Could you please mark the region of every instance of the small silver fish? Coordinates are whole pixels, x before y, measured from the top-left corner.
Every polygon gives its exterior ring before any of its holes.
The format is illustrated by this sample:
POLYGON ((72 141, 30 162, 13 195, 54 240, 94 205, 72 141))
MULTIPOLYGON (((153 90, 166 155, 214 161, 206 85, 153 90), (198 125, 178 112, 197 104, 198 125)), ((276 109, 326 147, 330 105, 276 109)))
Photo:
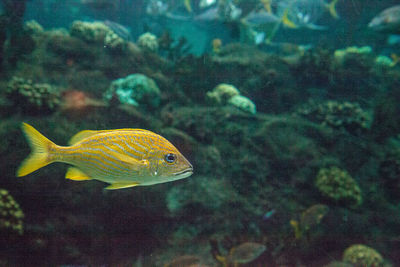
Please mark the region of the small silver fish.
POLYGON ((396 5, 396 6, 391 7, 384 10, 371 20, 367 27, 375 31, 381 32, 396 33, 400 33, 400 5, 396 5))

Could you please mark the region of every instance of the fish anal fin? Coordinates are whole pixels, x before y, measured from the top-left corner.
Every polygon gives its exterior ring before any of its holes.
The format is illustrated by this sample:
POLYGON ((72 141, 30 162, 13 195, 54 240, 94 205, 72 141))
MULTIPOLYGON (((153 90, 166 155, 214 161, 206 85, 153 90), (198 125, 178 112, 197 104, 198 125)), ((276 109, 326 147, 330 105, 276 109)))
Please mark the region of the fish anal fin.
POLYGON ((92 178, 87 175, 80 170, 74 167, 70 167, 67 171, 65 178, 68 179, 72 180, 77 181, 91 180, 92 178))
POLYGON ((110 190, 120 189, 132 187, 139 185, 139 183, 137 182, 118 182, 114 183, 106 187, 105 189, 110 190))

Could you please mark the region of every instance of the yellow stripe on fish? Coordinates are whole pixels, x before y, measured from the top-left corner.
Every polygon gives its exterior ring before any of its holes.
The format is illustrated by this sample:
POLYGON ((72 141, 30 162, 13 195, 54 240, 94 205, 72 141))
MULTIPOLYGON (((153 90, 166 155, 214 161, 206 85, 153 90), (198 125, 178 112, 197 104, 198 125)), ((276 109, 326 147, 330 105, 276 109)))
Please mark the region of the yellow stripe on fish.
POLYGON ((66 172, 66 178, 77 181, 95 179, 112 184, 106 189, 118 189, 141 185, 150 185, 172 181, 188 177, 193 173, 193 168, 189 161, 165 138, 148 130, 138 129, 124 129, 93 131, 89 130, 82 131, 73 136, 69 142, 70 146, 58 146, 52 142, 27 123, 22 123, 22 129, 32 149, 31 154, 23 161, 16 174, 19 177, 27 175, 32 172, 53 162, 62 162, 74 165, 66 172))

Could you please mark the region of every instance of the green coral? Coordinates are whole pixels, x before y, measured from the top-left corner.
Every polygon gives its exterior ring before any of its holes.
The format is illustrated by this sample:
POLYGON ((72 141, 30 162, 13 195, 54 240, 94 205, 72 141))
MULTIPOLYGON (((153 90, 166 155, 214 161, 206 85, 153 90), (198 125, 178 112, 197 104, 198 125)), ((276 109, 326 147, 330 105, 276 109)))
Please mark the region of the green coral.
POLYGON ((385 67, 394 67, 396 65, 396 61, 394 61, 389 57, 382 55, 380 55, 376 57, 375 62, 377 65, 385 67))
POLYGON ((90 43, 99 42, 103 43, 106 36, 106 35, 112 31, 110 28, 101 22, 90 22, 78 21, 74 21, 71 26, 70 31, 70 35, 77 38, 85 41, 90 43))
POLYGON ((256 107, 254 103, 248 98, 244 96, 238 95, 235 96, 229 99, 228 103, 238 108, 243 111, 253 114, 257 113, 256 112, 256 107))
POLYGON ((334 52, 334 57, 337 62, 342 63, 343 63, 348 54, 371 54, 372 52, 372 48, 369 46, 358 47, 356 46, 353 46, 342 49, 339 49, 334 52))
POLYGON ((127 45, 127 43, 120 37, 115 33, 113 32, 108 32, 105 37, 104 39, 104 43, 105 47, 115 51, 122 51, 126 49, 127 45))
POLYGON ((154 34, 147 32, 139 36, 137 43, 139 47, 147 51, 155 52, 158 51, 159 46, 157 38, 154 34))
POLYGON ((312 121, 335 128, 344 129, 351 133, 358 133, 361 131, 366 131, 370 126, 372 120, 372 116, 367 112, 362 109, 358 103, 346 102, 341 102, 330 100, 322 103, 310 102, 303 106, 298 109, 297 112, 300 115, 312 121))
POLYGON ((380 267, 384 266, 384 260, 380 253, 378 252, 374 249, 364 245, 360 244, 356 244, 351 246, 344 251, 343 256, 343 261, 351 263, 355 267, 380 267))
POLYGON ((17 232, 15 233, 22 234, 23 232, 23 221, 24 215, 19 205, 9 193, 6 189, 0 189, 0 229, 8 231, 17 232))
POLYGON ((44 32, 44 28, 35 20, 30 20, 26 22, 25 23, 24 28, 31 34, 42 34, 44 32))
POLYGON ((142 74, 133 74, 123 78, 118 79, 112 82, 108 90, 105 92, 104 97, 106 100, 110 100, 114 97, 118 98, 119 102, 123 104, 128 104, 136 106, 143 105, 149 108, 154 108, 159 106, 161 99, 161 94, 160 90, 154 80, 142 74))
POLYGON ((59 95, 55 87, 49 84, 45 83, 40 84, 38 83, 33 83, 32 80, 22 78, 14 76, 8 84, 7 87, 7 97, 13 102, 16 107, 21 108, 24 112, 32 114, 33 113, 49 113, 54 111, 59 106, 60 102, 59 95))
POLYGON ((238 89, 232 85, 222 83, 217 86, 211 91, 207 92, 207 98, 213 103, 219 105, 231 105, 241 110, 252 114, 256 114, 256 107, 254 103, 250 99, 246 97, 241 95, 238 89))
POLYGON ((127 42, 117 35, 113 30, 103 23, 98 21, 92 22, 74 21, 70 28, 70 35, 84 41, 88 43, 97 43, 105 46, 104 47, 113 51, 121 51, 125 50, 127 46, 127 42))
POLYGON ((356 182, 347 172, 336 167, 332 167, 328 168, 323 168, 318 172, 315 184, 318 189, 322 195, 340 204, 348 205, 352 207, 358 207, 362 202, 362 197, 361 190, 356 182))
POLYGON ((207 96, 210 101, 217 104, 222 105, 226 105, 228 102, 230 98, 240 95, 240 93, 238 89, 232 85, 223 83, 217 86, 211 91, 207 92, 207 96))

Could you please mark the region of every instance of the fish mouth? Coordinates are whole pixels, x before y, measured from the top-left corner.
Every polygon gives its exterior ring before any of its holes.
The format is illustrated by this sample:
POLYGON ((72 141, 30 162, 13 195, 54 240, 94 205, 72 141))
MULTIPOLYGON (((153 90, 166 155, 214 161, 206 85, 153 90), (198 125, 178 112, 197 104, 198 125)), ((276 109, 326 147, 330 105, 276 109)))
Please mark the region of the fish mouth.
POLYGON ((175 173, 174 174, 175 177, 185 178, 193 174, 193 169, 192 167, 187 169, 186 169, 182 171, 175 173))

